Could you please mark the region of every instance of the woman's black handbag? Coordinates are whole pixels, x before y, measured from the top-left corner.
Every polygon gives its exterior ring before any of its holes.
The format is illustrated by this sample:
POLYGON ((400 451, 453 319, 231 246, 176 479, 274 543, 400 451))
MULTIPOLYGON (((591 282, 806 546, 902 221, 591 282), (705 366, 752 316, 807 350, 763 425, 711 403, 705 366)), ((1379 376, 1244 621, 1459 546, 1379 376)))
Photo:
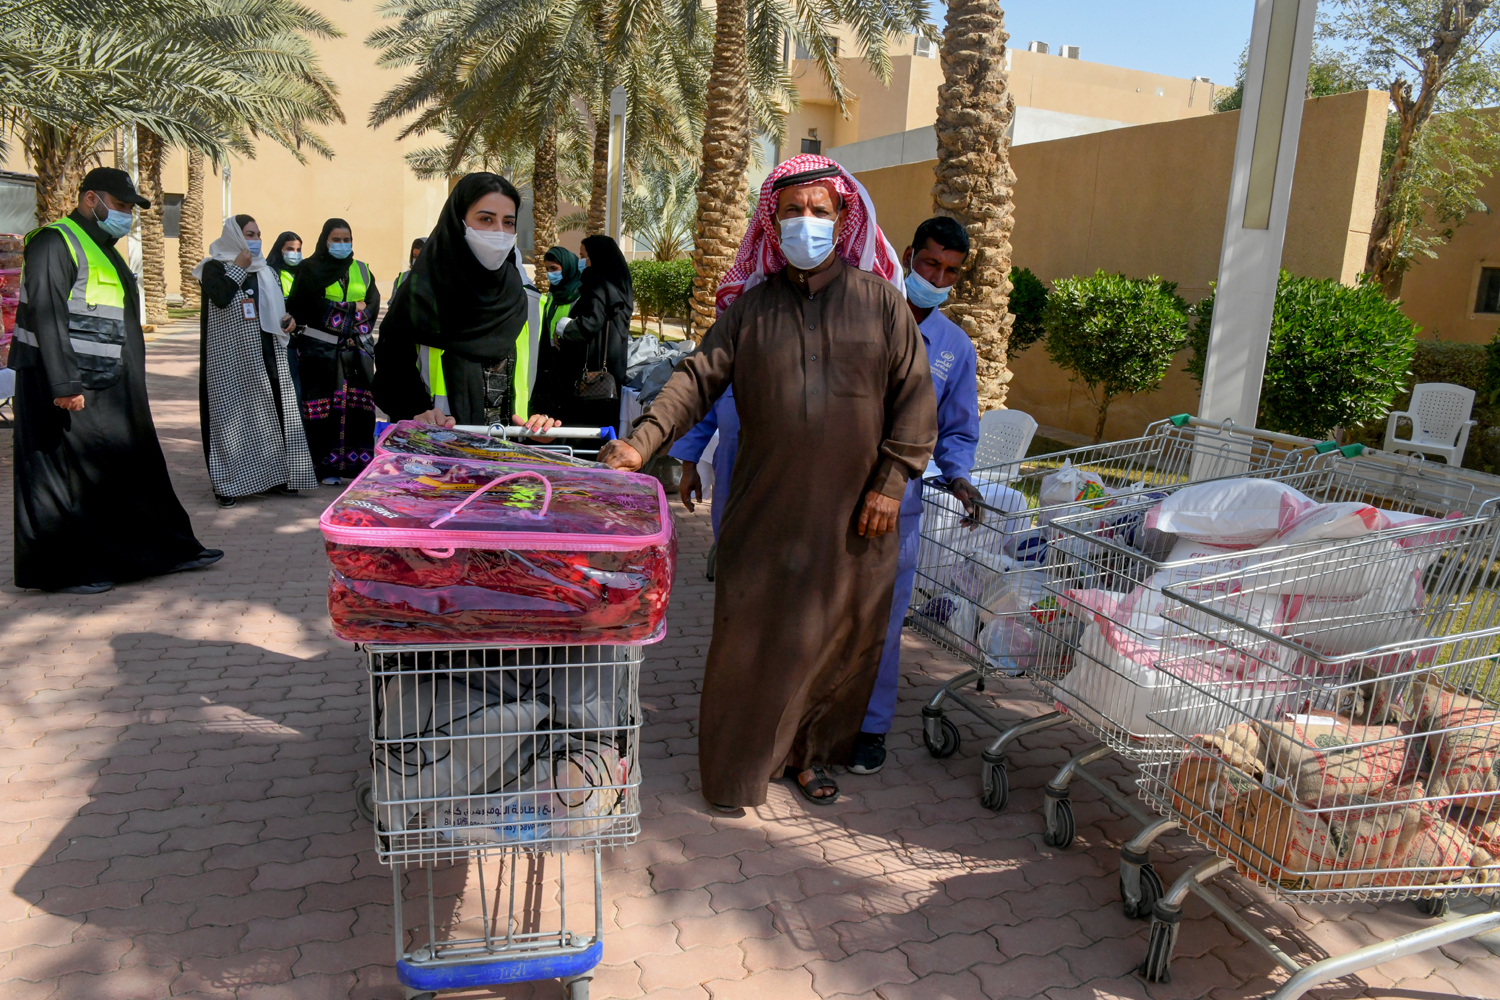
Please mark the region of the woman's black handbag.
POLYGON ((609 324, 606 320, 597 341, 600 351, 599 364, 597 370, 589 364, 587 350, 585 357, 585 369, 576 383, 574 389, 574 396, 578 399, 588 401, 606 401, 619 399, 620 393, 618 384, 614 376, 606 369, 605 362, 607 355, 607 341, 609 334, 609 324))

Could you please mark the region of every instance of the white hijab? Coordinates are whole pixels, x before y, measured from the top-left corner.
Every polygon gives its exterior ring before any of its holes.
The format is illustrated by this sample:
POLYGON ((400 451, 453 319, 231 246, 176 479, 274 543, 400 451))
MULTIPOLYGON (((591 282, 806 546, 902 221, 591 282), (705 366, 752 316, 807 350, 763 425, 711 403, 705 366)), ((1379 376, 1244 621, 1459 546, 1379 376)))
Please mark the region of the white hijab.
MULTIPOLYGON (((269 266, 261 253, 257 251, 253 253, 246 271, 257 274, 259 323, 262 330, 273 335, 285 346, 290 338, 281 328, 282 319, 285 314, 285 301, 278 273, 269 266)), ((201 261, 192 271, 193 277, 201 282, 204 267, 212 259, 228 264, 234 262, 241 252, 248 252, 250 248, 241 228, 233 216, 225 219, 222 235, 210 245, 210 256, 201 261)))

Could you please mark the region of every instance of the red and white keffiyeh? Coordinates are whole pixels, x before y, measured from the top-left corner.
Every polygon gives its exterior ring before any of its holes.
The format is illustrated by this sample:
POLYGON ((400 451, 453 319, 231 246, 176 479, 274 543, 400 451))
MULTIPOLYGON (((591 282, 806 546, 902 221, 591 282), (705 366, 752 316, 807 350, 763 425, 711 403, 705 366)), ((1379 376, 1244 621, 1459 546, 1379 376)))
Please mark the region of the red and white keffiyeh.
POLYGON ((779 164, 763 181, 757 206, 733 263, 722 279, 716 294, 717 313, 721 314, 745 291, 763 282, 788 266, 779 244, 774 217, 777 200, 773 187, 778 180, 789 175, 830 167, 838 168, 839 174, 810 183, 834 185, 848 211, 834 251, 846 264, 885 277, 904 295, 899 255, 877 225, 872 201, 863 186, 846 170, 826 157, 814 154, 800 154, 779 164))

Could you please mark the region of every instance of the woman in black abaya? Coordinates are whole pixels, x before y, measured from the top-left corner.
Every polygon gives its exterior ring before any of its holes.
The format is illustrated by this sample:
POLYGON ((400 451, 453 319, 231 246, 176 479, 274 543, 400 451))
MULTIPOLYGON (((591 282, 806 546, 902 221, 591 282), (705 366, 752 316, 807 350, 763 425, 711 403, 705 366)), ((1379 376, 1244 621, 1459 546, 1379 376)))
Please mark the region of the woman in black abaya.
POLYGON ((583 251, 587 261, 577 299, 566 316, 555 323, 555 334, 560 350, 558 373, 549 383, 545 405, 568 426, 615 426, 619 421, 620 391, 625 381, 630 338, 630 321, 634 310, 632 281, 625 260, 614 239, 597 234, 583 239, 583 251), (615 392, 612 398, 579 399, 576 386, 585 373, 607 371, 614 378, 615 392))
MULTIPOLYGON (((515 244, 515 221, 521 198, 511 182, 490 172, 466 174, 453 189, 409 276, 397 289, 380 330, 374 395, 381 409, 394 419, 414 419, 441 425, 486 423, 486 370, 515 366, 517 339, 527 328, 529 308, 515 244), (434 396, 446 397, 447 413, 442 412, 434 396)), ((556 425, 556 421, 537 413, 523 423, 537 431, 556 425)))
POLYGON ((357 475, 373 456, 375 413, 372 391, 374 356, 373 333, 381 302, 378 286, 367 264, 353 257, 352 230, 343 219, 329 219, 324 225, 314 253, 299 264, 285 305, 300 327, 294 345, 299 355, 301 403, 307 442, 320 479, 327 485, 337 485, 342 477, 357 475))

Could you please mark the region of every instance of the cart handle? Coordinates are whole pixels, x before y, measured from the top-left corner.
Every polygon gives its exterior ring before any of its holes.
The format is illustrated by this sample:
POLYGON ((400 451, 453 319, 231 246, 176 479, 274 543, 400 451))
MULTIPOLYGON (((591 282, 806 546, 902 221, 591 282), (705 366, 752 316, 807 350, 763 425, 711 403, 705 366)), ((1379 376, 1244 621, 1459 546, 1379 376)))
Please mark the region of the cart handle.
MULTIPOLYGON (((500 476, 485 484, 452 509, 441 514, 430 523, 429 528, 435 528, 457 515, 492 487, 517 478, 530 477, 541 480, 545 489, 544 501, 541 511, 528 516, 538 519, 546 518, 554 490, 548 478, 538 472, 528 470, 500 476)), ((445 549, 421 550, 428 554, 445 558, 453 554, 453 548, 445 549)))

